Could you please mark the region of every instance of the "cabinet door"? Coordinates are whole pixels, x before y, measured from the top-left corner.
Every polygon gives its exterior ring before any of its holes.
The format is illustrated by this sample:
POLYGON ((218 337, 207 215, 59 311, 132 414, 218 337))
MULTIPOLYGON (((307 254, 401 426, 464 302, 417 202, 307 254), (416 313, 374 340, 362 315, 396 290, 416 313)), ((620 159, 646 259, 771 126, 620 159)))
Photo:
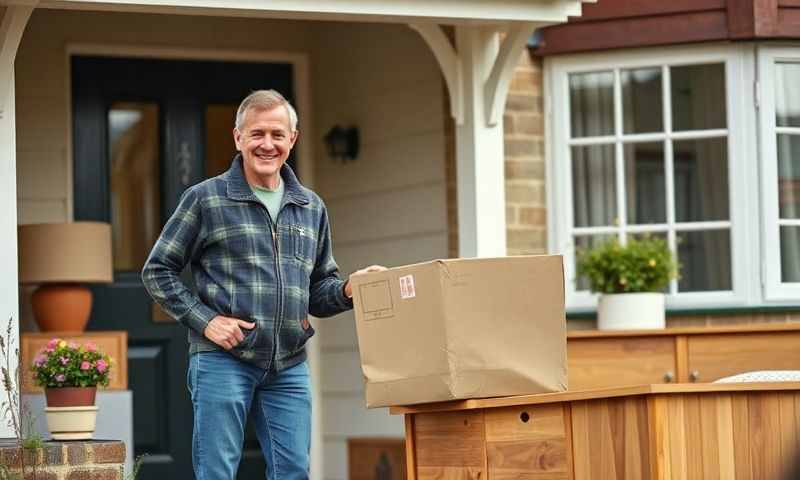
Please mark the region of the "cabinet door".
POLYGON ((702 335, 690 336, 688 340, 689 368, 689 377, 692 382, 711 382, 720 378, 740 373, 761 370, 800 370, 800 332, 775 332, 772 333, 724 334, 718 335, 702 335))
POLYGON ((586 338, 568 340, 568 362, 569 390, 575 390, 616 386, 661 383, 675 380, 675 339, 671 336, 652 337, 586 338))

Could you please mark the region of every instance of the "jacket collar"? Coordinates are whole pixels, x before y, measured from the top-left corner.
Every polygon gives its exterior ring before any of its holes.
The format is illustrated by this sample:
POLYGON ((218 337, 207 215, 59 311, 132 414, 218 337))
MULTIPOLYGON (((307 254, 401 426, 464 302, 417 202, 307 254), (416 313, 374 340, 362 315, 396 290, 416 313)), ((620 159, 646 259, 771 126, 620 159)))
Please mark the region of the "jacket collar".
MULTIPOLYGON (((227 195, 229 199, 244 201, 258 201, 246 179, 243 167, 243 161, 241 154, 237 154, 233 160, 230 168, 225 174, 227 185, 227 195)), ((284 200, 285 203, 293 203, 300 206, 304 206, 310 204, 310 199, 291 168, 288 164, 283 164, 280 173, 285 187, 284 200)))

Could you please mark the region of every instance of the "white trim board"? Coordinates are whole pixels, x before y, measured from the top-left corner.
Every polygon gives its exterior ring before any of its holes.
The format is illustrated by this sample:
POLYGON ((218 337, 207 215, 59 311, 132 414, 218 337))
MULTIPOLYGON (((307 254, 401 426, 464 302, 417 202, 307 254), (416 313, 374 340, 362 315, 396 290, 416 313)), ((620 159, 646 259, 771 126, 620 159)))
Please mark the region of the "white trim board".
POLYGON ((564 22, 571 16, 581 16, 583 3, 593 3, 597 0, 493 0, 462 2, 455 9, 452 0, 406 0, 400 1, 378 0, 271 0, 267 2, 260 0, 44 0, 39 3, 39 7, 50 8, 149 13, 162 13, 225 16, 238 16, 310 20, 406 23, 422 21, 451 24, 494 24, 506 22, 535 22, 558 23, 564 22))

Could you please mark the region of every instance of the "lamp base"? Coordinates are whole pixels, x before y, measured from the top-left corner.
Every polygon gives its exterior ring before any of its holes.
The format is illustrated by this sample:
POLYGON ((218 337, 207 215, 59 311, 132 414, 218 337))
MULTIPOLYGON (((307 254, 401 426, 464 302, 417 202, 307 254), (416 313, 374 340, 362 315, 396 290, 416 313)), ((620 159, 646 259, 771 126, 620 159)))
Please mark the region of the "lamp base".
POLYGON ((67 332, 83 332, 88 322, 92 304, 92 294, 88 287, 75 284, 53 284, 40 286, 32 295, 32 307, 37 324, 42 332, 54 331, 67 332))

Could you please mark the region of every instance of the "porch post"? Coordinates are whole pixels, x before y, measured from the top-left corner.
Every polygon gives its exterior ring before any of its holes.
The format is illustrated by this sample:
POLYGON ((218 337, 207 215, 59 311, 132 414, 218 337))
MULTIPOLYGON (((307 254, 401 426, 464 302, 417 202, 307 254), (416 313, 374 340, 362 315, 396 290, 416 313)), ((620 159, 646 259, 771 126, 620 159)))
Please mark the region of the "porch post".
MULTIPOLYGON (((5 272, 0 278, 0 319, 1 333, 4 337, 8 319, 13 318, 11 334, 15 348, 19 346, 18 313, 17 230, 17 211, 15 123, 14 61, 22 34, 33 9, 31 6, 22 6, 12 5, 5 8, 0 21, 0 264, 5 272)), ((0 438, 15 438, 15 433, 7 424, 6 418, 0 418, 0 438)), ((16 359, 13 359, 10 371, 12 375, 16 368, 16 359)), ((5 400, 7 391, 0 385, 0 393, 5 400)))
POLYGON ((481 26, 460 25, 455 27, 455 47, 437 24, 415 24, 410 26, 418 31, 433 51, 447 83, 453 117, 456 122, 456 149, 459 255, 463 257, 478 257, 501 256, 506 255, 506 239, 503 113, 513 71, 529 36, 539 24, 529 22, 522 22, 509 25, 503 30, 481 26))

